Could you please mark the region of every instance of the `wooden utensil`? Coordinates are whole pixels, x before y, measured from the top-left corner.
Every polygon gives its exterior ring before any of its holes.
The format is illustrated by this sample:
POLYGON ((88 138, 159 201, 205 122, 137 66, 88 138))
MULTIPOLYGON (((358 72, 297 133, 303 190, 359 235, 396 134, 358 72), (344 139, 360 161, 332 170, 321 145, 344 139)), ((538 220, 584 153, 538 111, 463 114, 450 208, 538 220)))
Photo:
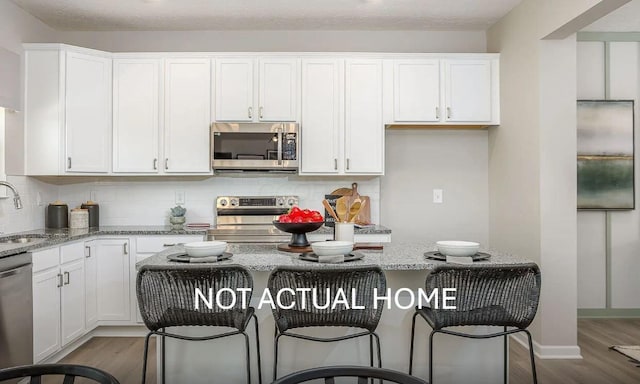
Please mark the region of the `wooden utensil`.
POLYGON ((325 208, 327 211, 337 222, 340 221, 338 217, 328 201, 329 200, 324 199, 322 203, 325 208))
POLYGON ((348 200, 348 196, 343 196, 336 201, 336 213, 338 217, 340 222, 347 221, 348 207, 347 208, 348 200))
POLYGON ((349 217, 348 221, 351 222, 355 222, 356 217, 358 217, 358 215, 366 204, 366 201, 360 202, 362 201, 355 201, 351 206, 349 210, 349 217))

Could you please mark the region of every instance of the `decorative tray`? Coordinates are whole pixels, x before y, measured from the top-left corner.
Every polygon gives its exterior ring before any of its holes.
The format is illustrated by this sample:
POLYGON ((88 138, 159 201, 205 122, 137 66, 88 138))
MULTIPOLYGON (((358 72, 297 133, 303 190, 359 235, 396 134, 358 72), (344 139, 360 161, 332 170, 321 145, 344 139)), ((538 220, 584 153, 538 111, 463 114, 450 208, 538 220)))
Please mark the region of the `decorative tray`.
MULTIPOLYGON (((423 254, 428 258, 437 260, 446 261, 447 256, 440 253, 441 252, 435 251, 430 251, 432 252, 427 252, 423 254)), ((490 254, 481 252, 479 252, 474 255, 470 256, 471 257, 473 261, 479 261, 488 259, 492 256, 490 254)))
MULTIPOLYGON (((301 260, 316 262, 319 262, 319 258, 315 253, 311 252, 307 252, 299 255, 298 258, 301 260)), ((359 252, 352 252, 344 255, 344 260, 342 261, 346 262, 358 260, 362 259, 365 256, 361 253, 359 252)), ((334 257, 332 256, 326 256, 329 257, 334 257)))
POLYGON ((189 263, 208 263, 226 260, 230 259, 234 254, 225 251, 222 255, 216 256, 195 257, 191 257, 185 253, 168 255, 167 259, 171 261, 189 263))

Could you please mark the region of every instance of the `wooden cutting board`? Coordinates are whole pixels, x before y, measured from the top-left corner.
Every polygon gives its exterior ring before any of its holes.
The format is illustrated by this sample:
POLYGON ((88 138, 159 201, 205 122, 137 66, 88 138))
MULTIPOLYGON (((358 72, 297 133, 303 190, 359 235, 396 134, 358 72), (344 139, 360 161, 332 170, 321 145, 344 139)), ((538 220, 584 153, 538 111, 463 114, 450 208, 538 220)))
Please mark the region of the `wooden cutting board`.
MULTIPOLYGON (((353 183, 351 189, 347 188, 341 188, 337 189, 330 194, 325 196, 325 197, 334 208, 335 211, 335 201, 342 196, 350 196, 348 207, 358 196, 361 200, 361 203, 364 204, 359 214, 356 216, 355 223, 361 225, 366 225, 371 224, 371 209, 370 198, 367 196, 360 196, 357 190, 357 183, 353 183)), ((328 220, 328 226, 333 226, 333 219, 328 220)), ((324 217, 330 217, 327 212, 324 217)))

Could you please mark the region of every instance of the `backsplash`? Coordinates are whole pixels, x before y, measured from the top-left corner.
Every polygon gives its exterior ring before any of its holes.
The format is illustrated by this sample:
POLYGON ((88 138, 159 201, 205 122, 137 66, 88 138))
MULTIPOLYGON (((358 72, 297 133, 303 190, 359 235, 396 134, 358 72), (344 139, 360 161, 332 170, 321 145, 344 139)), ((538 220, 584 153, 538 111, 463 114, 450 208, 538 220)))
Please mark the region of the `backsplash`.
MULTIPOLYGON (((94 199, 100 206, 100 225, 168 225, 169 208, 175 205, 177 192, 184 193, 187 222, 199 222, 214 223, 214 206, 216 197, 224 195, 296 195, 300 197, 300 205, 305 208, 323 210, 321 202, 325 195, 340 187, 349 187, 353 181, 358 183, 359 194, 370 196, 372 222, 378 223, 380 215, 380 178, 341 178, 284 176, 242 177, 214 176, 206 179, 186 178, 163 178, 155 180, 148 178, 101 178, 79 183, 58 185, 58 198, 74 207, 89 199, 94 199)), ((72 183, 77 179, 65 178, 64 182, 72 183)))
POLYGON ((23 205, 23 209, 17 210, 14 207, 11 190, 6 192, 7 198, 0 199, 0 232, 9 233, 24 231, 44 227, 44 215, 46 204, 57 199, 59 187, 38 180, 33 178, 21 176, 8 176, 7 181, 14 184, 20 195, 23 205), (41 205, 38 205, 38 192, 40 195, 41 205))

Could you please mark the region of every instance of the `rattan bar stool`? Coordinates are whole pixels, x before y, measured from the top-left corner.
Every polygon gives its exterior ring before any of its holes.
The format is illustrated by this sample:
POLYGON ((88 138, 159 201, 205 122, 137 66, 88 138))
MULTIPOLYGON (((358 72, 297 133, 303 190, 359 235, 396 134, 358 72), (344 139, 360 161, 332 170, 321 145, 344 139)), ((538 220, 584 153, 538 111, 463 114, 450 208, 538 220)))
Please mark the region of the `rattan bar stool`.
MULTIPOLYGON (((192 341, 212 340, 235 335, 243 335, 245 339, 247 383, 251 384, 250 344, 246 329, 251 319, 254 319, 256 338, 256 346, 258 369, 258 382, 262 383, 260 347, 257 316, 253 307, 242 308, 241 300, 237 300, 235 305, 229 309, 223 309, 214 304, 211 309, 202 305, 197 311, 194 307, 195 287, 206 293, 210 288, 215 293, 224 287, 236 291, 240 288, 253 289, 253 281, 248 269, 238 265, 185 265, 180 267, 146 266, 141 267, 138 273, 136 291, 141 314, 145 324, 149 331, 145 340, 142 384, 146 381, 147 360, 149 339, 153 335, 173 338, 192 341), (178 326, 207 326, 230 327, 236 330, 208 336, 192 337, 166 332, 165 328, 178 326)), ((165 345, 163 341, 161 350, 162 366, 162 383, 165 383, 165 345)), ((222 305, 230 307, 231 301, 229 295, 221 295, 222 305)), ((247 303, 251 297, 251 290, 247 294, 247 303)))
POLYGON ((366 309, 345 308, 343 305, 332 310, 330 305, 326 310, 312 306, 312 292, 306 292, 306 306, 302 306, 302 300, 295 300, 289 295, 283 295, 282 301, 283 307, 292 306, 286 309, 277 306, 272 310, 275 322, 273 380, 277 379, 278 351, 278 344, 281 337, 286 336, 315 342, 335 342, 369 335, 370 366, 374 366, 373 338, 375 338, 377 349, 378 367, 382 366, 380 340, 375 332, 383 310, 383 304, 374 309, 374 287, 380 296, 386 293, 386 278, 382 270, 377 266, 358 266, 356 267, 330 267, 318 268, 280 267, 274 270, 269 277, 267 286, 273 297, 282 289, 316 288, 318 304, 324 304, 342 288, 349 303, 356 303, 366 309), (290 330, 307 327, 349 327, 362 329, 361 332, 343 336, 330 338, 313 337, 292 332, 290 330), (351 290, 355 290, 354 298, 351 290), (330 293, 327 298, 327 289, 330 293))
POLYGON ((507 366, 508 362, 507 335, 523 332, 527 335, 532 370, 533 382, 538 383, 531 335, 527 329, 536 314, 541 290, 541 276, 539 268, 534 262, 526 264, 511 265, 476 264, 472 265, 441 264, 436 266, 427 276, 425 285, 427 293, 435 289, 456 288, 456 310, 428 308, 416 308, 412 321, 409 374, 412 374, 416 316, 420 315, 432 329, 429 338, 429 383, 433 384, 433 338, 436 333, 440 333, 474 339, 485 339, 504 336, 504 383, 508 382, 507 366), (503 326, 505 331, 482 335, 469 334, 445 329, 454 326, 503 326))

